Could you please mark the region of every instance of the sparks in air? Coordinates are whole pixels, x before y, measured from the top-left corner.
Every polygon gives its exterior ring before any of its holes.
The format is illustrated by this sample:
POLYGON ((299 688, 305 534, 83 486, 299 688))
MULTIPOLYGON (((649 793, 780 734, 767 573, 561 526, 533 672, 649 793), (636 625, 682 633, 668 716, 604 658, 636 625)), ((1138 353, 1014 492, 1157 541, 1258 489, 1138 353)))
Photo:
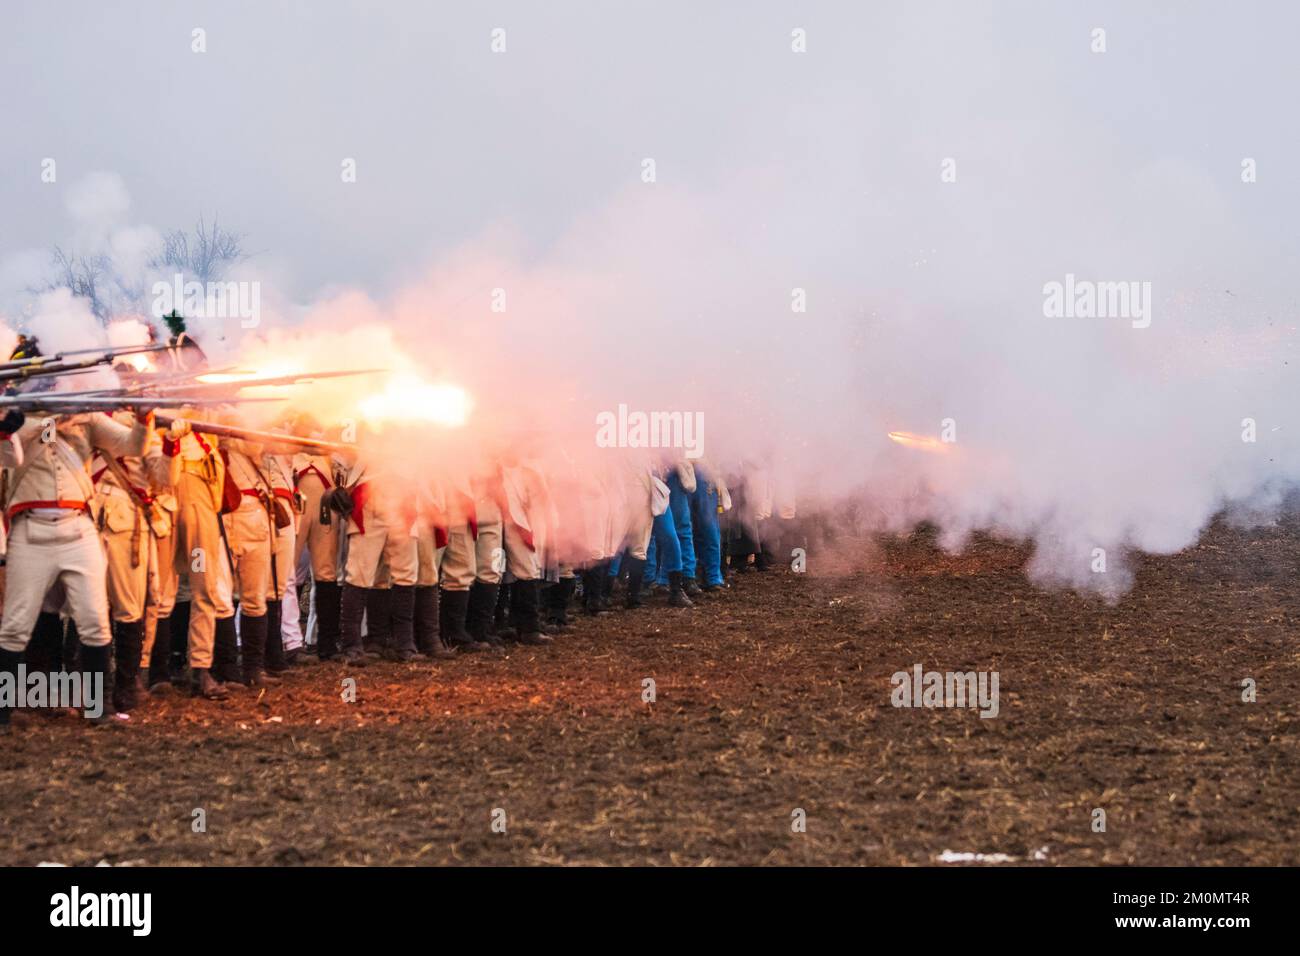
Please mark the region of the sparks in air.
POLYGON ((363 418, 372 424, 379 425, 389 422, 430 422, 448 427, 458 427, 464 425, 468 419, 473 404, 468 394, 458 386, 444 383, 438 384, 430 383, 413 376, 402 376, 392 379, 384 389, 361 400, 359 410, 363 418))
POLYGON ((944 452, 948 451, 948 446, 934 437, 919 435, 904 431, 890 431, 887 436, 894 442, 909 448, 931 452, 944 452))

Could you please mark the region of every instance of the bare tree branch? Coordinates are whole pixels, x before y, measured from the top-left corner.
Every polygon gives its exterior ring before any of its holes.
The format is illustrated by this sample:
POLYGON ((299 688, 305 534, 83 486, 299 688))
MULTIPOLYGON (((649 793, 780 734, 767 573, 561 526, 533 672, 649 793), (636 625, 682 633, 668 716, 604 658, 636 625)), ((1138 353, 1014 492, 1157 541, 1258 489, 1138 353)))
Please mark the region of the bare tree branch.
POLYGON ((154 265, 175 268, 201 283, 220 279, 229 265, 245 258, 242 242, 242 236, 222 229, 215 218, 210 228, 201 216, 192 234, 182 230, 173 230, 164 235, 162 249, 154 261, 154 265))

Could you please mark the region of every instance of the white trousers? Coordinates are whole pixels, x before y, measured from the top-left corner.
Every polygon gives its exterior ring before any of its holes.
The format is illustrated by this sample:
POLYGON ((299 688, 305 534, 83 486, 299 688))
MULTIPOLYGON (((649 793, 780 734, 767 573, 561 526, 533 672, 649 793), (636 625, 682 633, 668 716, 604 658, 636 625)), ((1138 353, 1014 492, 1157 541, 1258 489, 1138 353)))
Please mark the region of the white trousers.
POLYGON ((0 627, 0 648, 16 652, 25 650, 48 591, 60 587, 66 598, 66 608, 76 625, 79 641, 88 646, 105 646, 111 641, 106 581, 107 566, 99 533, 89 515, 83 512, 72 512, 59 518, 48 518, 22 513, 15 517, 8 541, 6 600, 0 627))

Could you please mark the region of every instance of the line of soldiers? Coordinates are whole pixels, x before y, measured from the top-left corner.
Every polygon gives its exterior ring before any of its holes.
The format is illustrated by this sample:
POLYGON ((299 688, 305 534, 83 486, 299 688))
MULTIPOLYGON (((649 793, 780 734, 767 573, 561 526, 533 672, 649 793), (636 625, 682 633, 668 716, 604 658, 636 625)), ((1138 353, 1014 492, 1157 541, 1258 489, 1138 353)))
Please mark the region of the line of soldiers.
MULTIPOLYGON (((733 508, 724 476, 705 461, 638 462, 617 455, 596 471, 501 450, 457 474, 413 476, 393 461, 369 460, 352 449, 324 452, 207 434, 179 416, 163 427, 148 413, 121 411, 36 418, 12 411, 0 424, 0 454, 7 560, 3 612, 0 616, 0 671, 73 669, 103 675, 112 688, 110 713, 128 714, 139 705, 142 689, 165 695, 179 685, 206 699, 224 699, 235 689, 271 686, 295 664, 337 660, 361 667, 378 654, 402 662, 495 650, 510 642, 544 646, 569 625, 569 609, 580 586, 584 613, 610 614, 615 580, 622 580, 624 607, 642 607, 647 587, 664 587, 672 607, 690 607, 699 593, 726 588, 720 519, 733 508), (299 583, 311 583, 305 641, 298 603, 299 583)), ((752 552, 760 569, 768 554, 752 529, 773 516, 770 498, 758 501, 733 528, 732 565, 743 568, 752 552)), ((322 427, 302 417, 288 431, 306 438, 326 438, 322 427)))

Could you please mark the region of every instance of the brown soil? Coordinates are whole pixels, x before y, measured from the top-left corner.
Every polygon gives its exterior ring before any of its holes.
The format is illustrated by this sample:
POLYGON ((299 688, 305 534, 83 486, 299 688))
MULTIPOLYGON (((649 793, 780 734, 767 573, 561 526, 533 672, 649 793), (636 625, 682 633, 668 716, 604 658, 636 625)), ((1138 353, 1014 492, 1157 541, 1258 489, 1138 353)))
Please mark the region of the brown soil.
POLYGON ((300 668, 280 688, 223 702, 150 701, 126 727, 96 730, 73 718, 22 717, 0 748, 0 862, 191 864, 933 864, 941 851, 996 853, 1049 864, 1300 864, 1300 647, 1300 522, 1292 516, 1276 526, 1241 532, 1216 524, 1197 546, 1173 557, 1141 559, 1134 589, 1118 604, 1027 583, 1025 548, 980 538, 961 557, 942 554, 928 535, 865 541, 808 557, 808 573, 750 572, 691 612, 654 607, 581 621, 552 647, 420 665, 382 664, 351 672, 336 664, 300 668), (973 710, 893 708, 889 675, 920 662, 929 670, 997 670, 1002 713, 986 721, 973 710), (359 702, 343 702, 341 680, 356 677, 359 702), (1246 676, 1258 682, 1257 703, 1240 699, 1246 676), (1107 832, 1092 832, 1092 809, 1106 809, 1107 832), (643 679, 656 681, 657 702, 642 702, 643 679), (794 809, 806 812, 807 832, 791 832, 794 809), (505 810, 507 832, 492 831, 493 809, 505 810), (207 832, 191 830, 196 807, 206 811, 207 832))

